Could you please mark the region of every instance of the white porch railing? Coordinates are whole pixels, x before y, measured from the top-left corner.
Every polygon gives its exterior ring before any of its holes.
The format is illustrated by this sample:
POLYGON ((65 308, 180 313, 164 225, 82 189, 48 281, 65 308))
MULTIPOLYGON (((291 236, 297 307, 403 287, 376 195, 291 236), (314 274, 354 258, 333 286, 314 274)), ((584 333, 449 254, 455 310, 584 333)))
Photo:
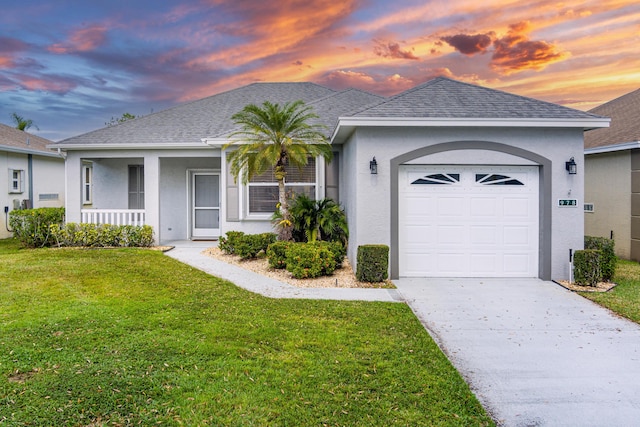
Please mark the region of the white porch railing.
POLYGON ((84 223, 101 224, 124 225, 129 225, 140 226, 145 225, 145 210, 117 209, 81 209, 81 222, 84 223))

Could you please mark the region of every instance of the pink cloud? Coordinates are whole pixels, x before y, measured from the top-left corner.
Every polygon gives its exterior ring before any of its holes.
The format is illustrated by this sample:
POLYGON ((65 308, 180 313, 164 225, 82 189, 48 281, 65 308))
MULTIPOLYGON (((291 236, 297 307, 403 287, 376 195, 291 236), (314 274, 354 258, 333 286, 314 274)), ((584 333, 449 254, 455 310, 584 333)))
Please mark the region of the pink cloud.
POLYGON ((374 53, 379 56, 388 58, 403 59, 416 60, 420 60, 412 51, 408 50, 402 50, 398 42, 387 42, 379 40, 374 40, 375 45, 374 48, 374 53))
POLYGON ((69 36, 68 40, 62 43, 58 43, 53 45, 48 48, 49 51, 54 53, 61 54, 91 51, 104 44, 106 40, 107 27, 97 25, 93 26, 76 30, 69 36))
POLYGON ((464 34, 458 34, 451 36, 445 36, 440 39, 447 43, 463 54, 470 56, 477 53, 485 53, 493 42, 494 32, 490 32, 485 34, 476 34, 472 35, 464 34))

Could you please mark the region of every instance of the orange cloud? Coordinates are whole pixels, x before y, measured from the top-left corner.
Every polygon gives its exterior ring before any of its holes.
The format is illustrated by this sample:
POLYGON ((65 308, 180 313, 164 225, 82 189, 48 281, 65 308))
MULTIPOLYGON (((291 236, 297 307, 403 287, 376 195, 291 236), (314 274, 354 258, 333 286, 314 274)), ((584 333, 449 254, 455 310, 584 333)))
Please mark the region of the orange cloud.
POLYGON ((537 41, 529 40, 528 35, 530 24, 525 21, 510 25, 508 33, 504 36, 495 40, 494 45, 495 50, 492 57, 491 66, 494 70, 504 75, 508 75, 520 71, 528 69, 540 70, 552 63, 560 61, 568 57, 568 53, 557 51, 555 46, 544 41, 537 41))
POLYGON ((79 29, 75 31, 71 34, 66 42, 54 44, 48 48, 49 51, 54 53, 61 54, 90 51, 102 45, 106 40, 106 33, 107 29, 103 26, 95 25, 95 26, 79 29))
POLYGON ((50 78, 44 79, 40 79, 33 77, 24 77, 20 79, 21 86, 25 89, 33 91, 44 91, 58 93, 66 93, 75 88, 78 85, 71 81, 60 79, 50 78))
POLYGON ((387 58, 417 60, 419 59, 412 51, 408 50, 402 50, 397 42, 386 42, 379 40, 374 40, 375 45, 374 48, 374 53, 379 56, 387 58))

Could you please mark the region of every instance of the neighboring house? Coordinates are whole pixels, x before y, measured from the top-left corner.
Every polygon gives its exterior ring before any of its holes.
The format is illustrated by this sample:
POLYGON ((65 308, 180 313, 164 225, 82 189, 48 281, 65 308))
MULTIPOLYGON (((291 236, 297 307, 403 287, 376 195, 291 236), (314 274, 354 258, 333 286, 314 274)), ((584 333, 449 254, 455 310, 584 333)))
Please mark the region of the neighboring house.
POLYGON ((138 222, 152 225, 160 243, 180 239, 211 239, 231 230, 260 232, 272 229, 269 220, 277 199, 275 179, 266 173, 245 186, 230 177, 223 147, 234 127, 230 117, 249 103, 261 104, 265 100, 280 103, 301 99, 312 106, 325 125, 336 155, 330 165, 317 158, 304 171, 291 170, 287 184, 291 190, 337 199, 346 209, 350 232, 348 256, 355 267, 357 246, 364 244, 389 244, 391 277, 412 276, 568 278, 568 250, 582 248, 583 224, 582 209, 559 206, 559 199, 583 200, 583 175, 568 175, 564 165, 571 157, 581 159, 584 129, 608 126, 608 119, 572 109, 448 79, 438 78, 388 99, 352 89, 339 92, 311 83, 256 83, 110 127, 68 139, 53 145, 67 153, 67 189, 67 221, 81 222, 138 222), (375 175, 370 164, 377 163, 375 175))
POLYGON ((591 113, 611 117, 611 128, 589 131, 585 136, 585 235, 615 238, 616 254, 623 258, 640 261, 640 88, 593 109, 591 113))
POLYGON ((11 236, 8 225, 9 212, 15 209, 34 207, 64 207, 64 176, 65 172, 64 158, 58 153, 47 148, 51 141, 11 127, 0 123, 0 179, 0 205, 3 215, 3 223, 0 229, 0 238, 6 238, 11 236))

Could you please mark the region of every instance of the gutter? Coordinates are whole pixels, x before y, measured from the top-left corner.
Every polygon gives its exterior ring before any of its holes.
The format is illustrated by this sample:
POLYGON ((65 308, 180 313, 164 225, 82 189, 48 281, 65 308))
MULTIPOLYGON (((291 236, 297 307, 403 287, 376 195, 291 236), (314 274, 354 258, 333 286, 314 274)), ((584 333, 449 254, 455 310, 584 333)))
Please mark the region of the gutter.
POLYGON ((585 155, 605 153, 636 149, 640 149, 640 141, 631 141, 633 142, 628 142, 611 145, 606 146, 589 148, 584 150, 585 155))

